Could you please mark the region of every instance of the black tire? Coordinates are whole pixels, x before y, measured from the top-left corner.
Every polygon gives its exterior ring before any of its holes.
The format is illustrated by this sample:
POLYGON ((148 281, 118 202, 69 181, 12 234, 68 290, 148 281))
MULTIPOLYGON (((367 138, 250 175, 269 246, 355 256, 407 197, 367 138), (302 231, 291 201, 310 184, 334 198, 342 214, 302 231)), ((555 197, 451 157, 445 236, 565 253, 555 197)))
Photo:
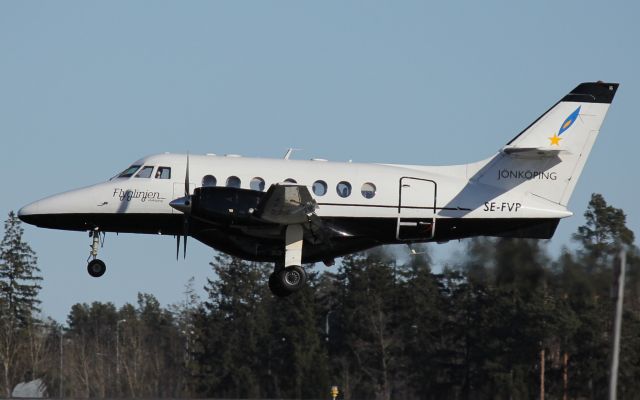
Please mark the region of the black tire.
POLYGON ((87 270, 89 274, 93 277, 101 277, 106 271, 106 266, 104 262, 98 259, 94 259, 89 262, 87 266, 87 270))
POLYGON ((273 273, 269 276, 269 279, 268 284, 271 291, 275 296, 280 297, 286 297, 288 296, 293 292, 285 290, 279 283, 279 280, 278 275, 279 274, 273 273))
POLYGON ((293 265, 294 266, 289 266, 279 271, 277 275, 278 279, 278 284, 285 290, 289 292, 294 292, 299 290, 306 285, 307 277, 305 270, 301 266, 293 265))

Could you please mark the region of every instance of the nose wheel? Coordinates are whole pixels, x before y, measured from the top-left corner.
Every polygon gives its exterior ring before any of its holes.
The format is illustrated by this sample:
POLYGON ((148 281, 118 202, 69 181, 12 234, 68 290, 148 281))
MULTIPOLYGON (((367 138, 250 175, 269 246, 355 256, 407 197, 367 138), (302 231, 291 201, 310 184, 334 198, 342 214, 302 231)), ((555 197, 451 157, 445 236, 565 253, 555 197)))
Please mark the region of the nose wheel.
POLYGON ((88 259, 87 270, 90 276, 95 277, 101 277, 106 271, 106 264, 101 260, 97 258, 98 254, 98 250, 104 242, 104 233, 101 240, 99 228, 95 228, 94 230, 89 232, 89 235, 92 239, 90 254, 88 259))
POLYGON ((88 273, 93 277, 101 277, 106 271, 106 266, 104 262, 102 260, 98 259, 94 259, 88 262, 87 269, 88 273))

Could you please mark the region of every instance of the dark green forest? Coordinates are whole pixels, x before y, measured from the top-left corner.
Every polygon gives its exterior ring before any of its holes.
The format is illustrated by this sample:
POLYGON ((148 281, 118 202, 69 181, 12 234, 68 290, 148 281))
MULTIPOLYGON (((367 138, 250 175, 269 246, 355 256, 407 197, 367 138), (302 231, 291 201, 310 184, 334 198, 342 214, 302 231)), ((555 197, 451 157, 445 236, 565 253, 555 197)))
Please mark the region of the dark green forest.
POLYGON ((594 194, 584 213, 585 221, 573 236, 571 250, 565 249, 556 259, 548 254, 545 241, 520 239, 478 238, 460 242, 461 256, 447 265, 432 265, 426 245, 420 249, 424 251, 401 262, 385 247, 343 258, 338 267, 310 270, 310 286, 285 299, 272 296, 266 283, 273 266, 217 254, 211 262, 211 277, 205 288, 206 298, 198 298, 192 282, 186 283, 184 301, 164 308, 152 294, 142 293, 120 308, 111 303, 74 304, 64 322, 40 317, 38 293, 43 284, 35 254, 24 240, 19 220, 12 212, 6 220, 0 255, 0 395, 9 396, 16 383, 43 378, 50 397, 108 397, 329 398, 330 386, 337 385, 343 399, 538 399, 543 392, 547 399, 599 399, 607 396, 614 303, 612 283, 620 249, 628 250, 618 395, 622 399, 635 399, 640 391, 640 255, 623 211, 607 204, 602 195, 594 194))

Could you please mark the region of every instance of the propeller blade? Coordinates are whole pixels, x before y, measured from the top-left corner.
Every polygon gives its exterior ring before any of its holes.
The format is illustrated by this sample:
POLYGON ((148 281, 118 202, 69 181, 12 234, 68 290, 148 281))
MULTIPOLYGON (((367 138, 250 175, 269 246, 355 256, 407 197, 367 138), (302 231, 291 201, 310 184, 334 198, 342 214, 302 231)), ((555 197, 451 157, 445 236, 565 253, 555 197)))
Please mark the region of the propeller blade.
MULTIPOLYGON (((190 206, 190 201, 189 178, 189 154, 187 151, 187 156, 185 178, 185 200, 184 204, 188 207, 190 206)), ((185 212, 184 218, 183 251, 183 259, 186 259, 187 245, 187 241, 189 233, 189 227, 188 222, 189 222, 187 214, 185 212)))
POLYGON ((187 235, 184 235, 184 239, 183 252, 183 259, 186 259, 187 245, 187 235))
POLYGON ((183 238, 184 236, 183 253, 183 259, 186 259, 187 245, 187 240, 189 232, 188 219, 188 218, 185 214, 184 225, 184 233, 183 238))
POLYGON ((180 259, 179 258, 180 242, 180 235, 176 235, 177 243, 176 256, 176 260, 180 259))
POLYGON ((185 197, 187 197, 190 195, 189 190, 189 154, 187 153, 186 171, 185 178, 185 197))

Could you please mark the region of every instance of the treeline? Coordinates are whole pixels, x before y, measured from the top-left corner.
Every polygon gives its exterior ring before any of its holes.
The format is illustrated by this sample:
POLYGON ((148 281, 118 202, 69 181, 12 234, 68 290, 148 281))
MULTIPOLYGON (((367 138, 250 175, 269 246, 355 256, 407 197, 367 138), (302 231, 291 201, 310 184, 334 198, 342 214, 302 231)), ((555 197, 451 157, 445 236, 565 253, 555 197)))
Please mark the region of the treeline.
POLYGON ((482 238, 467 241, 464 255, 447 266, 434 269, 426 252, 401 263, 382 248, 344 258, 339 267, 311 273, 309 287, 287 298, 275 298, 266 285, 272 266, 217 255, 211 264, 215 278, 207 281, 205 299, 197 298, 191 281, 186 287, 184 302, 163 308, 152 294, 140 294, 136 302, 117 308, 111 303, 74 304, 64 327, 54 321, 37 318, 39 280, 34 254, 22 240, 22 230, 13 214, 6 223, 0 263, 0 299, 2 326, 0 341, 0 386, 6 396, 17 382, 42 377, 51 396, 84 397, 328 398, 330 386, 337 385, 344 399, 530 399, 545 394, 549 399, 604 398, 607 392, 613 312, 612 283, 618 253, 623 246, 628 249, 628 261, 618 396, 633 399, 640 391, 640 297, 639 256, 632 231, 627 228, 623 211, 608 205, 601 195, 593 195, 585 214, 586 222, 574 235, 576 250, 565 250, 556 260, 547 255, 544 241, 482 238))

